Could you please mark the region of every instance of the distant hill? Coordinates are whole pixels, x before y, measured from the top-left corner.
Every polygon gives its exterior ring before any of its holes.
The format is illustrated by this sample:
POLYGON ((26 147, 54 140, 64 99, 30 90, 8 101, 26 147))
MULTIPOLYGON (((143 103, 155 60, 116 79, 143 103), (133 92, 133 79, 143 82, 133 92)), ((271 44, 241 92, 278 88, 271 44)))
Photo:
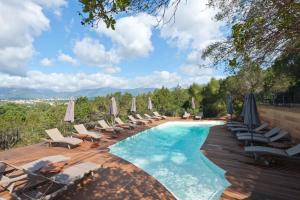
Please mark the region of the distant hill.
POLYGON ((39 99, 60 98, 68 98, 72 96, 75 97, 82 96, 86 96, 90 98, 92 97, 101 96, 117 92, 125 93, 127 92, 133 94, 131 95, 136 95, 144 93, 152 92, 156 88, 142 88, 128 89, 106 88, 91 89, 81 90, 73 92, 57 92, 50 90, 29 89, 27 88, 1 88, 0 86, 0 99, 3 100, 14 100, 25 99, 23 100, 30 99, 39 99))

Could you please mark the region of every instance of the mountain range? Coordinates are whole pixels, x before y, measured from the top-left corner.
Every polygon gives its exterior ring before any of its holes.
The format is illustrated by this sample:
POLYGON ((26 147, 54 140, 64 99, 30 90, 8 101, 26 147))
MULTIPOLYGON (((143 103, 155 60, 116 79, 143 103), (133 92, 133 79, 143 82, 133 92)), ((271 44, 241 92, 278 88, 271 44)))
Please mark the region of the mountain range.
POLYGON ((1 88, 0 86, 0 100, 20 100, 20 99, 24 100, 31 99, 40 99, 61 98, 68 98, 72 97, 85 96, 90 98, 98 96, 102 96, 113 93, 118 92, 125 93, 127 92, 133 94, 131 95, 136 95, 144 93, 152 92, 156 88, 142 88, 126 89, 108 88, 89 89, 81 90, 73 92, 57 92, 52 90, 48 90, 21 88, 1 88))

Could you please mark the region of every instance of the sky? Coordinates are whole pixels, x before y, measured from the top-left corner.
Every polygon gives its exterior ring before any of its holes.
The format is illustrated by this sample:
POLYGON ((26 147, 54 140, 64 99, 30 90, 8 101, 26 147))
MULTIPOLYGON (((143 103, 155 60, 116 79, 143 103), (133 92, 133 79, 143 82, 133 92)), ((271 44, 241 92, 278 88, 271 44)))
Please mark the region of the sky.
MULTIPOLYGON (((213 77, 218 79, 226 77, 224 70, 209 67, 199 68, 199 65, 208 65, 208 61, 201 60, 201 51, 209 44, 225 37, 224 24, 216 22, 213 18, 216 11, 206 7, 206 0, 194 0, 182 1, 177 10, 175 20, 163 25, 159 25, 155 17, 144 13, 131 16, 125 15, 118 17, 115 30, 107 29, 103 22, 99 23, 97 27, 84 26, 80 24, 81 18, 78 13, 81 9, 81 5, 78 1, 58 0, 11 0, 9 1, 0 1, 0 87, 15 88, 48 89, 56 91, 73 91, 106 87, 119 88, 133 88, 174 87, 178 85, 185 87, 195 82, 201 84, 207 83, 213 77)), ((168 9, 166 13, 166 18, 172 14, 174 10, 168 9)))

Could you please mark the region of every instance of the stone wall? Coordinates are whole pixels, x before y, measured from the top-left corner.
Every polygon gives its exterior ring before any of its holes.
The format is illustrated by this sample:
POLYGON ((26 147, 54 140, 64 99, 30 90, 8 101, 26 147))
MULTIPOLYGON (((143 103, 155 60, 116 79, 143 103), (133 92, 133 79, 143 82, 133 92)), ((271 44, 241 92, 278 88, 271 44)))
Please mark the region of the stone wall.
POLYGON ((269 123, 271 127, 279 127, 288 131, 294 140, 298 142, 300 141, 300 108, 296 107, 292 108, 282 107, 278 107, 262 105, 259 105, 258 108, 261 120, 269 123))

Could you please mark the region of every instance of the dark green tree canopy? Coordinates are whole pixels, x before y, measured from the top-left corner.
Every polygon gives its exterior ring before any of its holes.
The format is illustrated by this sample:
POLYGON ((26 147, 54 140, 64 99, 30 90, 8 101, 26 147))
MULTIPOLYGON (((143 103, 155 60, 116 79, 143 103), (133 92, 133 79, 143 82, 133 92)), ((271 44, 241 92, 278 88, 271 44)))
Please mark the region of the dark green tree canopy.
POLYGON ((246 51, 247 52, 246 56, 250 57, 253 61, 263 66, 270 66, 279 55, 291 53, 300 51, 299 46, 294 44, 300 42, 300 2, 297 0, 252 0, 248 1, 236 0, 210 0, 209 5, 217 8, 221 11, 216 16, 216 20, 223 20, 227 21, 228 25, 232 27, 231 35, 225 40, 214 43, 207 47, 203 54, 203 58, 209 57, 213 62, 216 65, 225 61, 229 64, 230 67, 238 67, 244 64, 243 61, 246 51))

